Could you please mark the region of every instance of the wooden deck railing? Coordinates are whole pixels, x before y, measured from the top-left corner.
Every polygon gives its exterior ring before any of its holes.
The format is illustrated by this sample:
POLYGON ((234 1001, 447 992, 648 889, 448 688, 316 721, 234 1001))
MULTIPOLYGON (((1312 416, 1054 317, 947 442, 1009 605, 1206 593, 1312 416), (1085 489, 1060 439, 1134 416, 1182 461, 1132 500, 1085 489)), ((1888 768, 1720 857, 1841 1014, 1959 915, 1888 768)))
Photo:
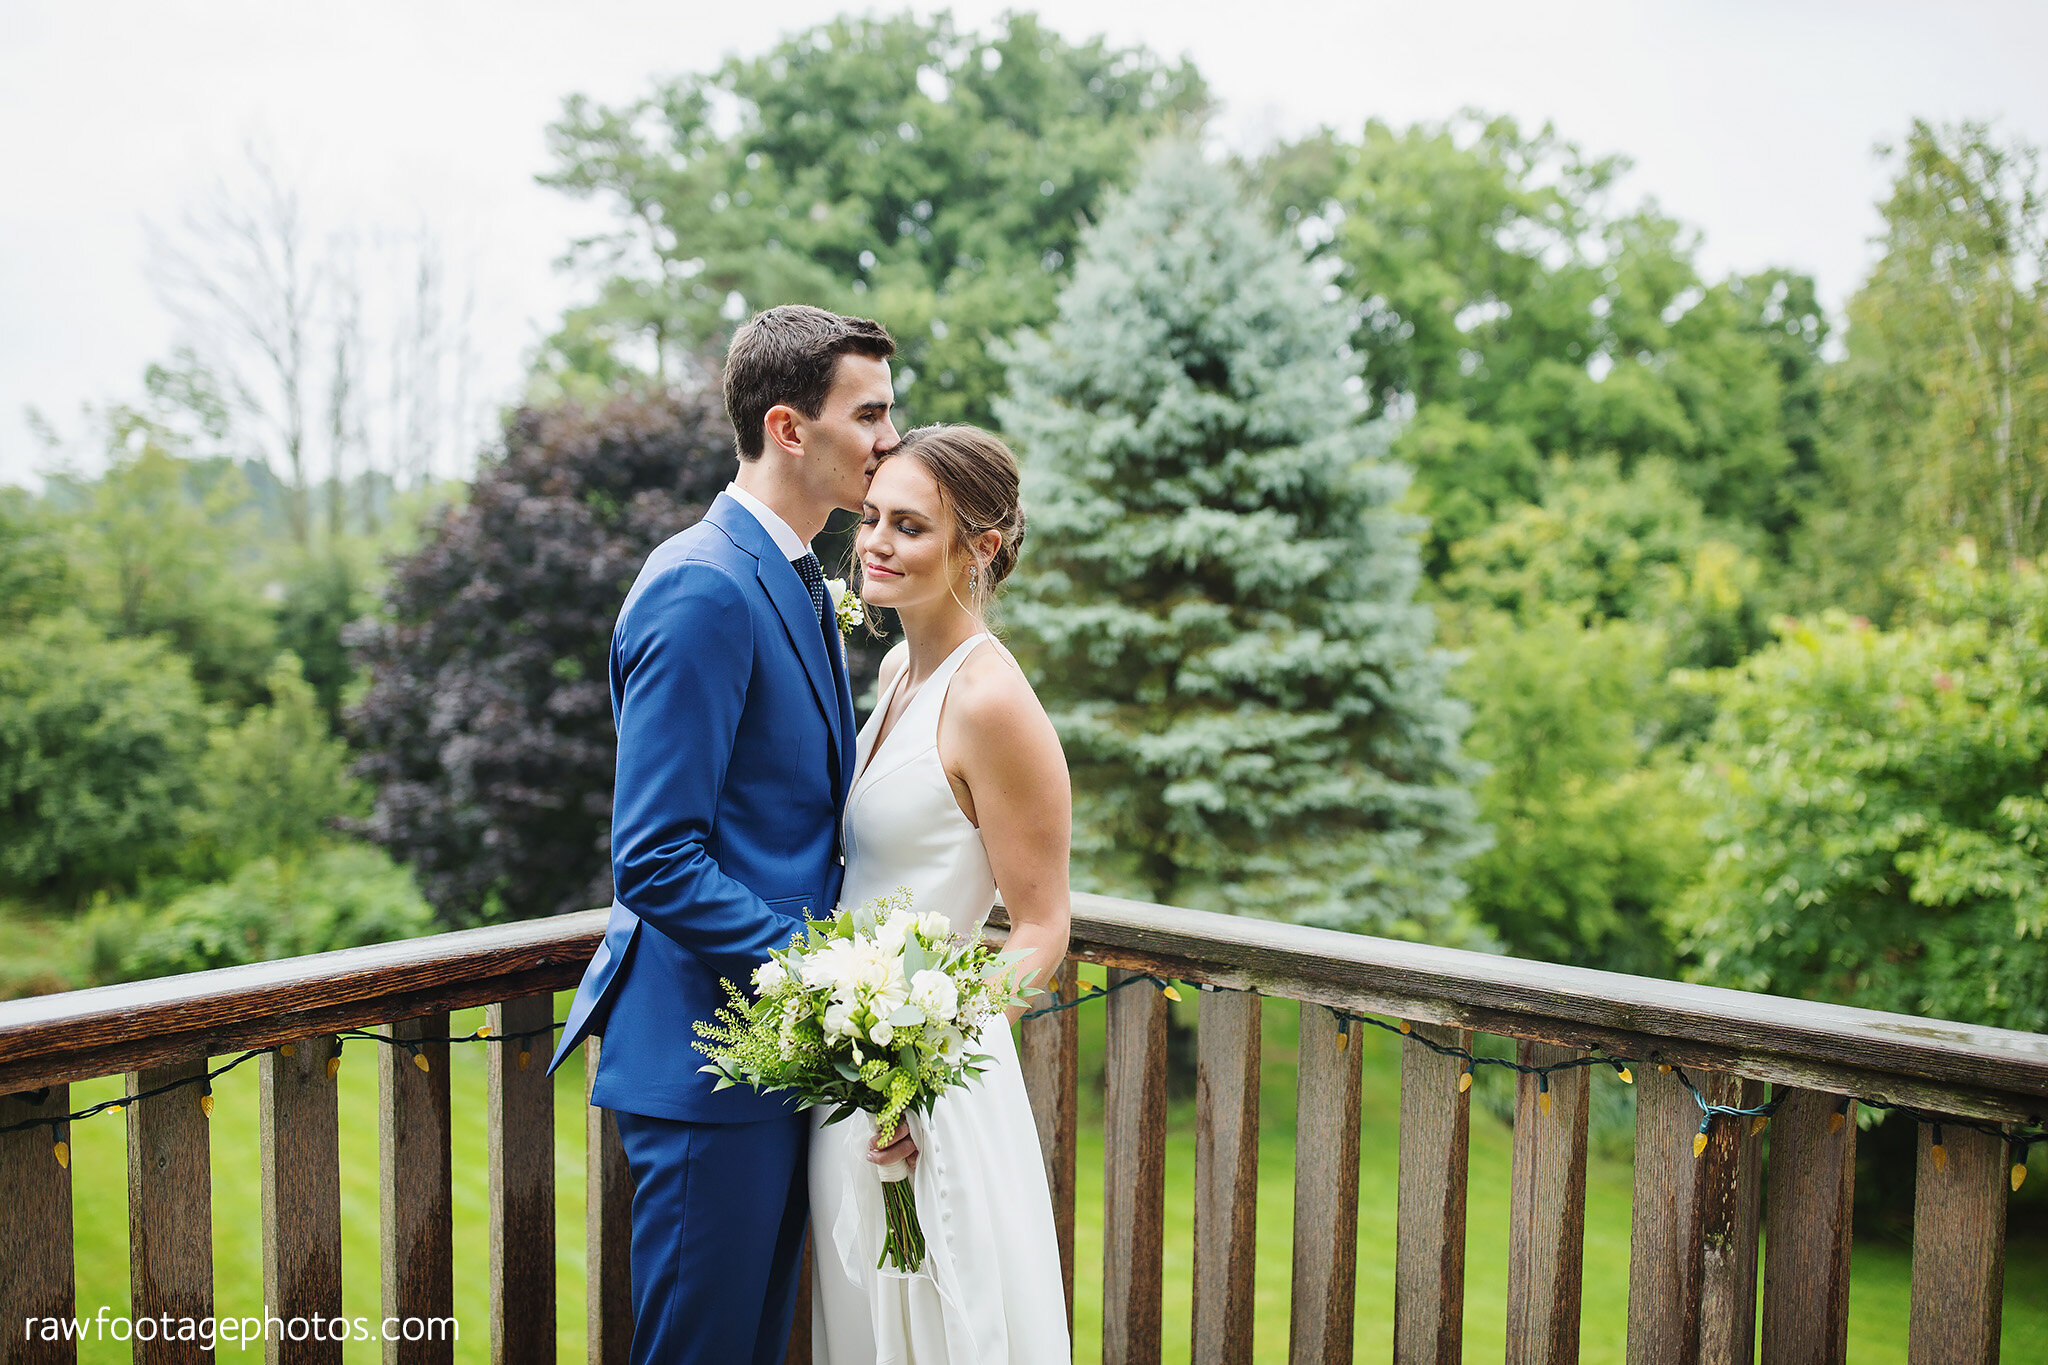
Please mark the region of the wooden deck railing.
MULTIPOLYGON (((1193 1264, 1193 1358, 1203 1362, 1251 1359, 1261 994, 1300 1001, 1290 1360, 1352 1359, 1361 1067, 1350 1020, 1368 1014, 1405 1021, 1393 1358, 1403 1364, 1461 1359, 1468 1105, 1459 1050, 1478 1032, 1516 1039, 1518 1060, 1537 1069, 1596 1053, 1640 1062, 1628 1328, 1631 1363, 1843 1361, 1856 1126, 1844 1097, 1867 1097, 1965 1121, 1921 1130, 1909 1354, 1915 1363, 1997 1360, 2009 1152, 1991 1128, 2048 1114, 2048 1038, 1097 898, 1077 897, 1072 956, 1111 971, 1213 986, 1200 1008, 1193 1264), (1767 1170, 1755 1124, 1728 1118, 1707 1126, 1685 1078, 1710 1102, 1753 1108, 1776 1086, 1767 1170)), ((70 1082, 125 1073, 130 1096, 203 1073, 208 1058, 259 1048, 260 1080, 264 1303, 280 1317, 341 1313, 338 1112, 328 1068, 338 1031, 379 1026, 397 1041, 446 1037, 448 1010, 482 1004, 499 1039, 547 1028, 550 992, 574 985, 602 933, 603 913, 591 913, 0 1005, 0 1128, 69 1112, 70 1082)), ((1155 1362, 1161 1357, 1167 1003, 1139 982, 1108 996, 1102 1342, 1106 1362, 1155 1362)), ((1507 1335, 1510 1363, 1577 1359, 1589 1074, 1580 1067, 1517 1077, 1507 1335)), ((490 1342, 494 1362, 555 1359, 553 1090, 543 1073, 548 1041, 492 1046, 488 1072, 490 1342)), ((379 1047, 383 1310, 392 1317, 450 1317, 453 1261, 447 1044, 425 1042, 423 1071, 403 1048, 379 1047)), ((213 1314, 208 1126, 188 1087, 127 1106, 132 1317, 213 1314)), ((55 1163, 48 1126, 0 1134, 0 1362, 75 1361, 77 1343, 26 1333, 27 1321, 75 1314, 70 1169, 55 1163)), ((630 1180, 609 1115, 589 1110, 587 1359, 607 1365, 627 1359, 630 1180)), ((1066 1009, 1026 1023, 1022 1055, 1054 1201, 1072 1311, 1079 1019, 1066 1009)), ((337 1343, 270 1341, 270 1362, 339 1361, 337 1343)), ((386 1361, 447 1361, 453 1347, 445 1340, 384 1343, 386 1361)), ((206 1360, 190 1342, 137 1344, 138 1362, 206 1360)), ((802 1313, 790 1358, 808 1355, 802 1313)))

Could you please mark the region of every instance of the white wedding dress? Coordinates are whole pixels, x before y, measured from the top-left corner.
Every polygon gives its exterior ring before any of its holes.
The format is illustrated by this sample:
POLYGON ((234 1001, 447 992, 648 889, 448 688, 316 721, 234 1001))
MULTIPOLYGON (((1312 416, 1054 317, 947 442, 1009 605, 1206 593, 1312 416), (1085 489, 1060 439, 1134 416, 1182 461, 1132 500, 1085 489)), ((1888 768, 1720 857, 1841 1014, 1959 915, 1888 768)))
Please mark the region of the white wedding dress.
MULTIPOLYGON (((1041 1154, 1011 1032, 999 1019, 985 1027, 977 1049, 996 1058, 979 1079, 940 1097, 929 1116, 909 1117, 920 1156, 911 1179, 929 1254, 916 1275, 878 1268, 884 1226, 880 1176, 864 1155, 874 1129, 865 1115, 824 1126, 825 1109, 815 1111, 809 1161, 813 1247, 813 1348, 816 1365, 1063 1365, 1071 1361, 1061 1269, 1041 1154)), ((844 816, 846 874, 841 903, 849 907, 907 885, 919 912, 940 910, 960 933, 974 932, 995 902, 997 889, 979 832, 960 810, 937 753, 937 724, 949 683, 973 649, 991 638, 981 633, 964 642, 923 682, 872 759, 876 733, 907 668, 898 674, 858 737, 856 773, 844 816)))

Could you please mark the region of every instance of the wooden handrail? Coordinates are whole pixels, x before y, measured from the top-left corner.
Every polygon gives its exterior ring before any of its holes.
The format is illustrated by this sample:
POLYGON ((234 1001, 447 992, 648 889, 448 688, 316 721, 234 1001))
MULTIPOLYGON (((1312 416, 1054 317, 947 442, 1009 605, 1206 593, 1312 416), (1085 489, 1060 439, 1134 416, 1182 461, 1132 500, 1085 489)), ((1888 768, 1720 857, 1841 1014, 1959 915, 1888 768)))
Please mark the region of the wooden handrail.
MULTIPOLYGON (((1082 960, 1425 1022, 1718 1070, 1762 1080, 1919 1106, 1966 1117, 2039 1122, 2048 1112, 2048 1036, 1607 972, 1090 895, 1075 896, 1072 955, 1082 960)), ((602 934, 605 911, 588 912, 258 964, 0 1003, 0 1094, 273 1043, 323 1032, 573 987, 602 934)))
POLYGON ((402 941, 0 1003, 0 1094, 284 1042, 319 1034, 574 987, 601 939, 608 912, 597 910, 540 920, 457 931, 402 941))
POLYGON ((1528 960, 1091 895, 1076 895, 1070 955, 1087 961, 1369 1013, 1735 1073, 1750 1078, 1910 1104, 1961 1116, 2040 1123, 2048 1113, 2048 1036, 1528 960))

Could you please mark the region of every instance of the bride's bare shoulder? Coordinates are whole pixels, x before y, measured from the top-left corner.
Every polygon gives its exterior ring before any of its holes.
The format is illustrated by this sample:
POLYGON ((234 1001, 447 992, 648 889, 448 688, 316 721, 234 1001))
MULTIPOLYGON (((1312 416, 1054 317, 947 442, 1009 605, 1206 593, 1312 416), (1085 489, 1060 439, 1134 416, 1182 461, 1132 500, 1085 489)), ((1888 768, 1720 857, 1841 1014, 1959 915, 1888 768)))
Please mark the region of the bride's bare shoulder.
POLYGON ((1008 650, 993 638, 988 645, 975 650, 964 660, 948 693, 945 719, 957 723, 963 733, 982 740, 1007 736, 1019 740, 1057 743, 1051 724, 1025 673, 1008 650))

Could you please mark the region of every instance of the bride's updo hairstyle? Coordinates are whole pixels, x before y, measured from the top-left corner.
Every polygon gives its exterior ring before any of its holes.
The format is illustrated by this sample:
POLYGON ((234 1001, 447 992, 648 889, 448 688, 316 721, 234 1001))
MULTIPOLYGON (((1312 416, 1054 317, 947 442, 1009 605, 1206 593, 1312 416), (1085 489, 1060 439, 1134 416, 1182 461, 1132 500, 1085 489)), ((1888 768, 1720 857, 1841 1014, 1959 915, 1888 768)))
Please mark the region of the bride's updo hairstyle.
POLYGON ((973 542, 991 529, 1000 533, 1000 543, 989 563, 976 573, 969 608, 978 616, 1017 563, 1025 532, 1018 463, 1008 446, 994 434, 970 425, 932 425, 911 430, 882 460, 905 457, 917 460, 937 484, 942 504, 954 522, 953 551, 962 558, 970 557, 973 542))

